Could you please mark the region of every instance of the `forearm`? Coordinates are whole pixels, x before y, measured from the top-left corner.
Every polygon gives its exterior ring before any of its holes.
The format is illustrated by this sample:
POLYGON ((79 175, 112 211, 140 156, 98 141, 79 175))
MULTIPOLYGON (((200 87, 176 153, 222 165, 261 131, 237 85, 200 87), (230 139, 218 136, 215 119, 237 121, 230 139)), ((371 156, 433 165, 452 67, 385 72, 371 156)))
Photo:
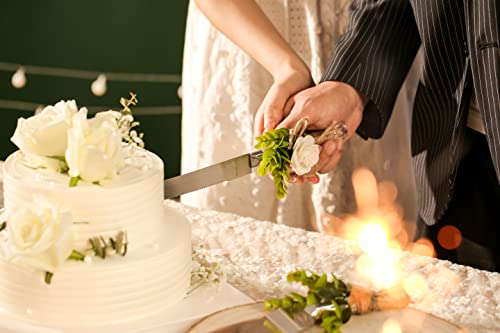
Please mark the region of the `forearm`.
POLYGON ((307 67, 280 34, 254 0, 195 0, 198 7, 215 27, 258 62, 277 80, 291 70, 308 71, 307 67))
POLYGON ((341 81, 347 83, 370 98, 364 112, 363 121, 358 131, 362 136, 376 138, 382 136, 391 114, 396 97, 417 52, 420 41, 410 2, 406 0, 382 0, 375 2, 369 2, 355 0, 351 7, 351 19, 348 32, 339 40, 334 58, 326 70, 322 81, 341 81))

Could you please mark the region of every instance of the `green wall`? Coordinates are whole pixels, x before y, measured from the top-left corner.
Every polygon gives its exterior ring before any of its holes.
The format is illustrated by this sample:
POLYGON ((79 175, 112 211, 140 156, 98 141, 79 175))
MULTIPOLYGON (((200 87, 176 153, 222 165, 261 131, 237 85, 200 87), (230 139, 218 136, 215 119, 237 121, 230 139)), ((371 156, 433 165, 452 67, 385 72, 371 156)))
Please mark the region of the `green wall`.
POLYGON ((108 81, 107 92, 103 97, 94 96, 90 90, 91 79, 68 78, 31 74, 27 72, 27 85, 21 89, 15 89, 10 82, 13 71, 0 70, 0 160, 4 158, 16 148, 8 141, 15 128, 17 117, 28 116, 34 112, 33 105, 53 104, 62 99, 76 99, 79 105, 119 109, 119 98, 128 96, 129 91, 137 92, 139 102, 135 115, 141 123, 141 129, 145 134, 147 148, 157 153, 165 160, 167 177, 179 174, 180 148, 180 132, 181 102, 177 95, 182 65, 182 54, 187 6, 187 0, 95 0, 79 1, 57 0, 1 0, 0 5, 0 29, 2 36, 0 47, 0 61, 25 65, 45 66, 101 72, 175 74, 173 82, 122 82, 108 81))

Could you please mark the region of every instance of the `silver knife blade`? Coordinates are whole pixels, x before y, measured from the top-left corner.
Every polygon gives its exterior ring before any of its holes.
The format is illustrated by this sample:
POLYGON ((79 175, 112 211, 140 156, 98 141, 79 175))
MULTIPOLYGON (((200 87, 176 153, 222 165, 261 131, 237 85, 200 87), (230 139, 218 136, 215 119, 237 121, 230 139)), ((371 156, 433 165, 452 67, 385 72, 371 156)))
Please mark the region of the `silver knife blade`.
POLYGON ((164 180, 164 199, 171 198, 217 184, 222 182, 231 180, 251 173, 253 168, 257 167, 260 163, 262 155, 262 151, 255 151, 257 152, 248 153, 195 171, 185 174, 164 180))

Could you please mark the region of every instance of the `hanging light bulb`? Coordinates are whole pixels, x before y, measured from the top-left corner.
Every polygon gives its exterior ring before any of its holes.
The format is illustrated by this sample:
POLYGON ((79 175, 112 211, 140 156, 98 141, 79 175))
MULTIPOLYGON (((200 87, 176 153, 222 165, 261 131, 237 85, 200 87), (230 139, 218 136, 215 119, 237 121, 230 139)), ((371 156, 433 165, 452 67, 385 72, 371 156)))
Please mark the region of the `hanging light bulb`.
POLYGON ((16 72, 12 75, 11 80, 11 82, 12 86, 18 89, 23 88, 26 84, 27 80, 24 68, 23 67, 19 67, 16 72))
POLYGON ((106 93, 107 87, 107 79, 105 75, 104 74, 100 74, 95 81, 93 81, 91 85, 91 89, 92 93, 96 96, 102 96, 106 93))
POLYGON ((182 85, 179 85, 178 89, 177 90, 177 94, 180 100, 181 98, 182 100, 183 94, 182 85))
POLYGON ((43 111, 44 107, 43 105, 39 105, 35 110, 35 114, 34 112, 35 115, 39 114, 43 111))

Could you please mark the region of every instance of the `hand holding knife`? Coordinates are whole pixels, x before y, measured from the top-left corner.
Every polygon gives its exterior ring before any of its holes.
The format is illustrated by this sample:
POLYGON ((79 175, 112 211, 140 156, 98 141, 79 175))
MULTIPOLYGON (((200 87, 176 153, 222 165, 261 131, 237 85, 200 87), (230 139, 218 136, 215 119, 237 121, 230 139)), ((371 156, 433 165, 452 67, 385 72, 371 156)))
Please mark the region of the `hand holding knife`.
MULTIPOLYGON (((178 197, 180 195, 194 191, 226 181, 228 181, 250 174, 254 168, 258 167, 262 159, 263 150, 245 154, 195 171, 164 180, 164 198, 166 199, 178 197)), ((347 134, 347 128, 343 122, 339 122, 333 124, 319 135, 316 139, 320 145, 327 140, 336 140, 343 139, 347 134)), ((299 121, 298 126, 303 134, 307 125, 307 119, 304 118, 305 121, 299 121)), ((291 133, 298 133, 296 127, 291 133)), ((316 133, 309 133, 316 137, 316 133)))

